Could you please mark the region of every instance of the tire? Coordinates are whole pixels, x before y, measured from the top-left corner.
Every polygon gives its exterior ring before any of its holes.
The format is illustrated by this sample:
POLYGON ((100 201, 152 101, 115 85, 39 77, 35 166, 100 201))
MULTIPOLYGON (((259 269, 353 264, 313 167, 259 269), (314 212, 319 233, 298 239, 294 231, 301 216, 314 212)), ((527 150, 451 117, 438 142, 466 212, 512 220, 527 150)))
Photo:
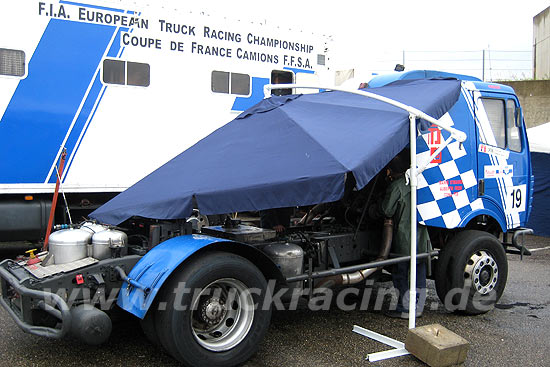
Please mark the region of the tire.
POLYGON ((153 302, 150 308, 150 310, 140 322, 141 327, 144 334, 147 338, 154 346, 162 348, 155 326, 155 312, 154 310, 158 309, 158 302, 153 302))
POLYGON ((234 254, 218 252, 209 252, 184 264, 180 272, 174 275, 159 294, 158 301, 159 310, 154 312, 154 327, 160 343, 169 354, 187 366, 232 366, 245 362, 256 352, 269 327, 271 315, 271 305, 264 307, 263 302, 267 287, 266 279, 256 266, 246 259, 234 254), (188 292, 176 292, 178 286, 183 284, 188 292), (235 294, 232 302, 230 294, 235 294))
POLYGON ((451 239, 441 252, 436 266, 435 277, 436 290, 439 298, 448 311, 457 312, 473 315, 485 313, 492 309, 501 297, 507 281, 508 267, 506 254, 502 245, 496 237, 486 232, 474 230, 464 230, 451 239))

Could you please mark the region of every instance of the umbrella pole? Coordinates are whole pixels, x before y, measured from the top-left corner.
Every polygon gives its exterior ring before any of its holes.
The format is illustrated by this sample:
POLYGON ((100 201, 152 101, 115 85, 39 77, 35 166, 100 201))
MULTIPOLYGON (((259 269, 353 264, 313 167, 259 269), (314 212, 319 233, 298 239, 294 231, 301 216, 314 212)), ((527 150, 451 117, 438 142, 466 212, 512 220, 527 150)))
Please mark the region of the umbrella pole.
MULTIPOLYGON (((417 213, 416 202, 417 194, 416 190, 418 185, 417 180, 416 143, 416 124, 417 116, 411 112, 409 115, 410 129, 410 152, 411 166, 409 170, 409 176, 411 188, 411 210, 410 214, 411 216, 410 263, 409 303, 409 329, 415 328, 416 316, 416 279, 417 241, 417 213)), ((373 362, 410 354, 405 347, 404 343, 367 329, 354 325, 353 331, 364 336, 393 347, 393 349, 375 353, 371 353, 367 355, 367 360, 373 362)))
POLYGON ((416 152, 416 117, 412 112, 409 116, 410 124, 410 157, 411 161, 410 174, 410 182, 411 194, 410 198, 411 202, 411 213, 410 211, 411 219, 410 253, 410 268, 409 301, 409 329, 415 328, 416 314, 416 284, 417 240, 417 198, 417 175, 416 152))

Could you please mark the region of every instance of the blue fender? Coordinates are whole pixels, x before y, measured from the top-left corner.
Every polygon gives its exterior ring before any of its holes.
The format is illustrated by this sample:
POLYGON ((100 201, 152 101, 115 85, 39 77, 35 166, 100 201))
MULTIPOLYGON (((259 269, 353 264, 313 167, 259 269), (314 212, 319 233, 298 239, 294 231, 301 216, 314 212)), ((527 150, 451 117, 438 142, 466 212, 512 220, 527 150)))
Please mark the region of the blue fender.
POLYGON ((119 293, 117 302, 118 306, 140 318, 143 319, 158 292, 165 281, 180 264, 197 251, 212 244, 231 241, 224 239, 201 235, 185 235, 172 238, 156 246, 150 251, 136 264, 128 275, 131 285, 125 281, 119 293))
POLYGON ((464 228, 471 220, 480 215, 487 215, 495 219, 501 228, 502 232, 506 232, 507 230, 506 219, 502 210, 502 208, 497 205, 491 200, 485 198, 481 198, 483 203, 483 208, 469 212, 461 221, 458 227, 464 228))

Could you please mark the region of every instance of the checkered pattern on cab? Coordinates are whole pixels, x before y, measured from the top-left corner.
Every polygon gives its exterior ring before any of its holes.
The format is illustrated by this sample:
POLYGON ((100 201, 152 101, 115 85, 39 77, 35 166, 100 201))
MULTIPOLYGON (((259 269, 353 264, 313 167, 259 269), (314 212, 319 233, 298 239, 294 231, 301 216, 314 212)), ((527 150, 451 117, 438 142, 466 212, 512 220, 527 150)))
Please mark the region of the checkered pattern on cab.
MULTIPOLYGON (((476 160, 469 156, 464 147, 460 148, 458 142, 454 141, 441 151, 440 163, 430 163, 425 171, 418 176, 417 202, 418 218, 419 222, 425 225, 446 228, 455 228, 469 212, 482 208, 483 204, 477 196, 477 181, 473 169, 476 160)), ((430 133, 421 135, 417 140, 417 164, 420 168, 428 161, 431 154, 429 145, 430 133)), ((442 131, 442 141, 448 138, 450 134, 442 131)))

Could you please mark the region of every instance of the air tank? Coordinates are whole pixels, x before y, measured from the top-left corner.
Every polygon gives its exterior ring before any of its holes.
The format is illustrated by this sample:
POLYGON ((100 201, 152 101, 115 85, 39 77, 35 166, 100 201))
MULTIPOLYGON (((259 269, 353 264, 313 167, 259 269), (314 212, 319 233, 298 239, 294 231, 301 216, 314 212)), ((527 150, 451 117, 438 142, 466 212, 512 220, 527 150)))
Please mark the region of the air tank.
MULTIPOLYGON (((80 226, 81 230, 82 229, 90 232, 92 236, 96 233, 106 230, 108 227, 97 223, 93 221, 86 221, 80 224, 80 226)), ((87 245, 87 257, 93 257, 93 248, 91 242, 87 245)))
POLYGON ((54 258, 54 264, 64 264, 83 259, 83 258, 87 257, 87 244, 89 244, 93 234, 86 230, 70 228, 57 231, 50 234, 48 242, 49 250, 54 258))
MULTIPOLYGON (((274 243, 266 246, 262 249, 265 254, 272 259, 274 263, 278 266, 281 271, 282 275, 286 278, 303 274, 304 251, 301 247, 292 243, 274 243)), ((289 283, 289 292, 286 292, 282 299, 287 299, 292 296, 293 289, 297 289, 301 290, 302 286, 302 282, 296 282, 292 283, 289 283)))
POLYGON ((125 256, 127 253, 127 249, 128 239, 126 233, 113 229, 108 229, 95 233, 92 237, 92 256, 96 259, 101 260, 116 257, 125 256))

